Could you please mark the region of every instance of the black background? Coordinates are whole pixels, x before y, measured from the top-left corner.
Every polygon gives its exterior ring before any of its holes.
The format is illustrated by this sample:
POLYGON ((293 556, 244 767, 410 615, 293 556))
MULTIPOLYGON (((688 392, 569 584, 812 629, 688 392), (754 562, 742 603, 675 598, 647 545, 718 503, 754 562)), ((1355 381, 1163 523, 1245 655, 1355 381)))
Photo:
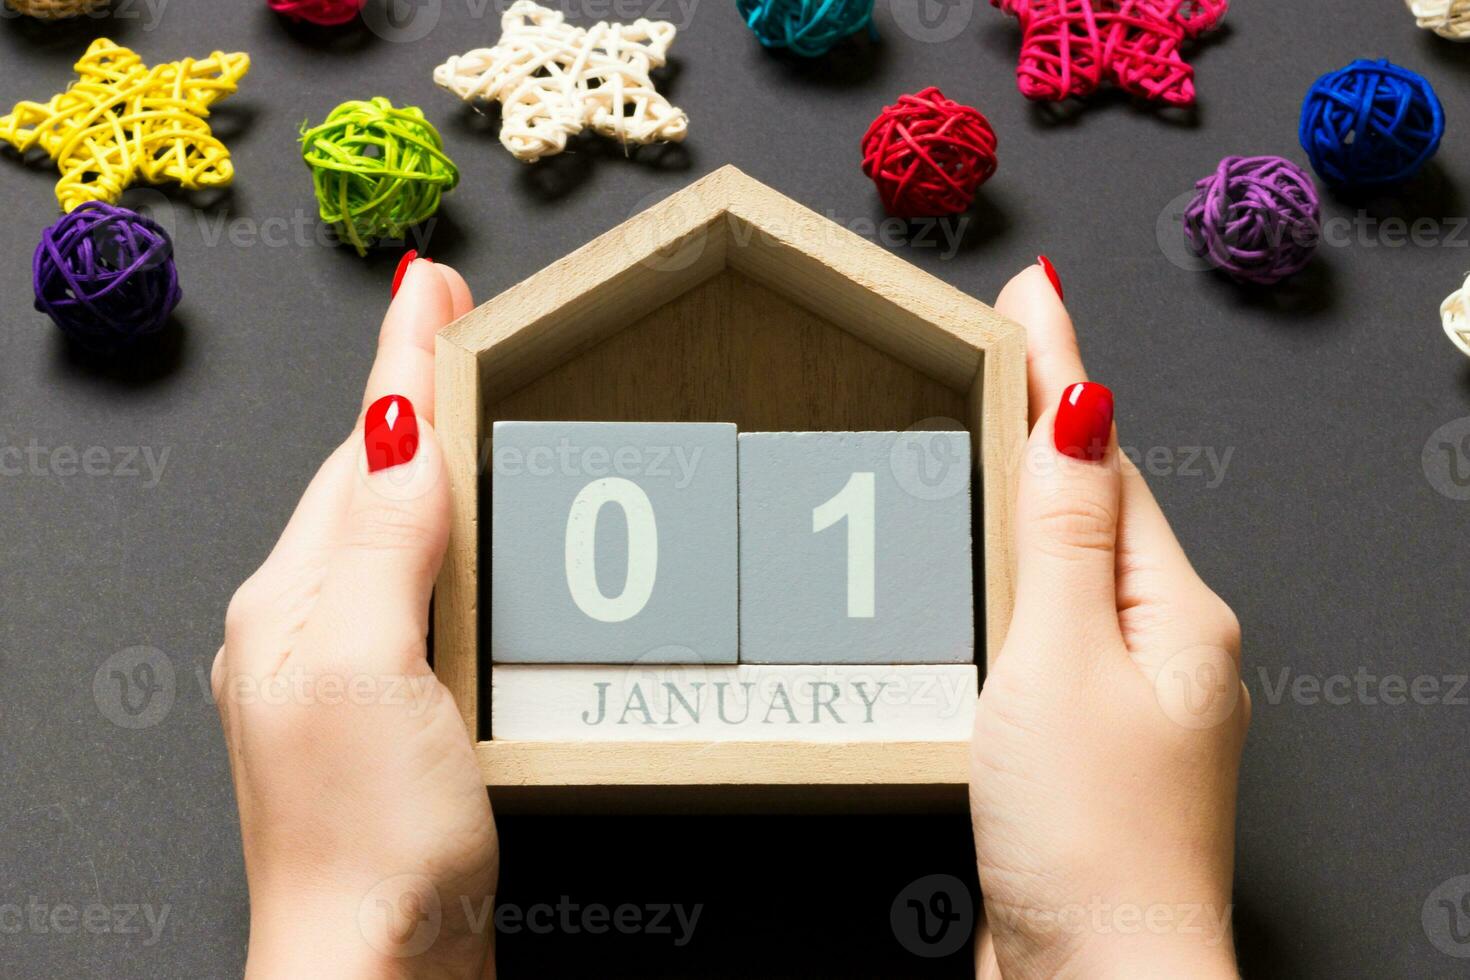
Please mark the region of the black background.
MULTIPOLYGON (((918 265, 986 300, 1042 250, 1059 266, 1092 375, 1116 388, 1123 444, 1147 452, 1202 447, 1231 456, 1219 485, 1164 463, 1151 482, 1202 574, 1240 613, 1256 714, 1242 774, 1236 919, 1249 977, 1451 977, 1465 965, 1436 948, 1420 918, 1432 890, 1469 869, 1466 705, 1331 704, 1269 695, 1262 678, 1463 675, 1470 576, 1462 557, 1469 504, 1437 490, 1420 457, 1438 427, 1470 414, 1470 371, 1439 330, 1436 306, 1470 269, 1462 177, 1470 161, 1470 52, 1417 29, 1400 2, 1240 2, 1217 37, 1197 49, 1199 112, 1158 114, 1108 95, 1059 114, 1024 102, 1013 85, 1017 25, 983 3, 879 2, 880 45, 855 42, 811 65, 761 52, 727 0, 575 0, 575 21, 645 10, 681 23, 668 91, 693 120, 683 149, 634 155, 592 143, 533 169, 517 163, 496 143, 494 127, 433 86, 431 69, 448 55, 497 38, 499 0, 419 0, 417 17, 438 17, 423 39, 289 28, 255 0, 168 0, 161 11, 121 0, 111 17, 55 26, 0 18, 0 104, 59 91, 90 38, 107 34, 155 61, 245 49, 255 67, 215 117, 239 168, 234 189, 205 200, 144 190, 123 201, 170 217, 186 294, 175 338, 144 363, 96 363, 70 353, 30 304, 29 258, 40 229, 56 217, 51 167, 0 158, 0 208, 11 231, 0 242, 0 445, 169 451, 162 481, 25 471, 0 479, 0 903, 149 904, 170 909, 162 938, 0 932, 0 972, 9 977, 199 978, 239 975, 247 933, 247 899, 225 752, 204 682, 231 591, 266 554, 314 467, 352 425, 397 252, 358 256, 261 225, 269 218, 314 228, 310 181, 296 150, 297 128, 344 100, 381 94, 425 108, 464 174, 435 228, 430 253, 459 267, 483 300, 700 175, 728 162, 858 232, 872 235, 882 212, 858 165, 857 140, 882 104, 930 84, 983 109, 1000 135, 1000 165, 956 253, 922 240, 884 243, 918 265), (1395 198, 1327 202, 1327 215, 1353 220, 1298 283, 1251 291, 1177 264, 1176 199, 1225 154, 1272 152, 1302 160, 1295 136, 1300 97, 1315 77, 1354 58, 1385 56, 1426 73, 1445 101, 1450 131, 1435 165, 1395 198), (160 651, 175 671, 175 703, 157 725, 132 731, 110 722, 91 686, 109 656, 139 645, 160 651), (1390 216, 1435 218, 1439 241, 1395 246, 1390 216)), ((503 819, 503 902, 703 903, 694 942, 677 949, 668 937, 510 936, 501 945, 505 976, 966 976, 967 954, 929 961, 906 952, 888 925, 889 904, 911 880, 939 871, 974 880, 968 821, 956 817, 503 819)))

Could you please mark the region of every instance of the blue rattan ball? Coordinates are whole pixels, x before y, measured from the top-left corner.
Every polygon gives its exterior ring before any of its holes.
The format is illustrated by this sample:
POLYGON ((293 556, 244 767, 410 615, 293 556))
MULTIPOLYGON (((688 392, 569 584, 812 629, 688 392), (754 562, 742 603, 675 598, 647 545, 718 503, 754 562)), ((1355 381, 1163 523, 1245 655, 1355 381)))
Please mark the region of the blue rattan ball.
POLYGON ((1340 188, 1372 188, 1401 183, 1415 175, 1437 151, 1445 128, 1443 107, 1429 83, 1420 74, 1384 61, 1360 60, 1316 80, 1307 95, 1301 116, 1300 141, 1315 171, 1330 185, 1340 188))

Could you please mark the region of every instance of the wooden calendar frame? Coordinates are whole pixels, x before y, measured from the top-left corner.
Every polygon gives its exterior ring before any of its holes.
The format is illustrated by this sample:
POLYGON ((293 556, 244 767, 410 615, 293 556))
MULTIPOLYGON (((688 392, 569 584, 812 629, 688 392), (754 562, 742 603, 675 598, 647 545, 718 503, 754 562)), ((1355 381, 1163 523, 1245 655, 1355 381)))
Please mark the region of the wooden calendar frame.
POLYGON ((665 199, 481 306, 443 331, 436 341, 436 430, 444 449, 453 496, 451 536, 434 598, 434 670, 455 698, 473 735, 486 784, 498 810, 782 810, 824 808, 875 811, 963 807, 968 776, 967 745, 961 742, 805 743, 535 743, 482 738, 481 709, 491 690, 481 666, 480 556, 489 554, 480 517, 492 423, 501 418, 736 421, 743 429, 903 429, 934 415, 956 418, 970 431, 975 449, 977 509, 977 648, 992 656, 1004 639, 1014 600, 1013 510, 1027 421, 1024 333, 991 308, 727 165, 665 199))

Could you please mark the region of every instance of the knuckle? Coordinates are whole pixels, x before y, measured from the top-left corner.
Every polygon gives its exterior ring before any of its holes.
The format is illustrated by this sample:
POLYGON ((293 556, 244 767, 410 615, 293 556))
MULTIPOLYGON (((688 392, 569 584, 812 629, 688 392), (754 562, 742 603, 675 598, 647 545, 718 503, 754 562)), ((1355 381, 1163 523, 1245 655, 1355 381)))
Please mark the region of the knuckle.
POLYGON ((1238 653, 1242 645, 1242 628, 1237 614, 1219 595, 1210 590, 1206 589, 1207 594, 1206 603, 1213 631, 1219 643, 1233 653, 1238 653))
POLYGON ((265 588, 258 573, 246 579, 234 592, 227 606, 225 614, 225 632, 227 640, 238 635, 256 621, 265 606, 265 588))
POLYGON ((226 667, 226 648, 222 645, 219 649, 212 663, 209 677, 211 694, 217 705, 220 701, 224 686, 226 667))
POLYGON ((344 543, 349 549, 378 552, 411 553, 425 550, 434 540, 435 532, 428 520, 416 510, 384 502, 367 506, 358 511, 351 523, 344 543))
POLYGON ((1059 558, 1095 551, 1111 551, 1115 545, 1117 520, 1115 506, 1103 500, 1097 493, 1069 489, 1051 491, 1038 500, 1032 518, 1044 548, 1059 558))

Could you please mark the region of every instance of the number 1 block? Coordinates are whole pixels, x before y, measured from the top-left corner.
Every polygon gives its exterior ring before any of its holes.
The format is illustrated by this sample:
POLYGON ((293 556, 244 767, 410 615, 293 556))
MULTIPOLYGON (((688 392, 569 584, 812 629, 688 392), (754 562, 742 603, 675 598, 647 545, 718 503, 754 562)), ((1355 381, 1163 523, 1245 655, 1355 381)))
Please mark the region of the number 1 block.
POLYGON ((739 436, 741 662, 769 664, 938 664, 974 661, 970 438, 966 432, 816 432, 808 433, 744 433, 739 436))
POLYGON ((493 433, 491 609, 491 657, 499 663, 631 664, 638 663, 731 664, 738 660, 738 621, 736 427, 727 424, 546 422, 496 422, 493 433))

